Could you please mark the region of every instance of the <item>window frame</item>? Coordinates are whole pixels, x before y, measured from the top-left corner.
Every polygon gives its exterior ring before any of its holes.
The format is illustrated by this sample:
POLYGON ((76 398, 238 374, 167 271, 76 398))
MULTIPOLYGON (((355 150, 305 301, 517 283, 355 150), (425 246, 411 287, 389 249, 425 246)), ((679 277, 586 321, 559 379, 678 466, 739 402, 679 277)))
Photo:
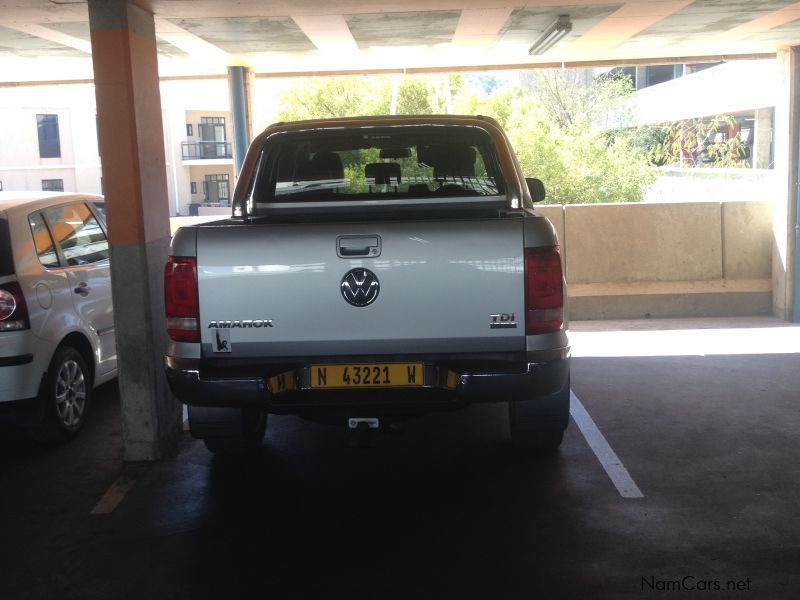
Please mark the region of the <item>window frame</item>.
POLYGON ((45 208, 43 208, 32 212, 27 215, 27 221, 37 259, 41 267, 47 271, 65 268, 65 263, 64 258, 60 251, 60 247, 55 241, 51 226, 44 212, 45 208), (37 248, 31 221, 34 216, 39 216, 49 236, 58 265, 53 266, 48 266, 42 263, 41 257, 37 248))
POLYGON ((468 131, 477 131, 491 152, 485 157, 481 157, 488 174, 493 171, 499 193, 493 195, 444 197, 437 199, 430 197, 415 198, 410 196, 390 199, 379 199, 378 205, 373 204, 370 198, 325 202, 294 200, 275 201, 275 176, 274 145, 284 143, 283 141, 320 135, 324 129, 310 129, 279 131, 263 139, 255 172, 244 199, 232 203, 235 212, 238 205, 243 217, 266 217, 284 214, 289 215, 300 214, 306 211, 326 213, 348 212, 356 208, 363 211, 417 210, 430 211, 508 208, 511 186, 506 172, 500 159, 497 147, 491 133, 485 128, 478 125, 446 124, 422 124, 402 125, 358 126, 345 128, 354 134, 360 131, 380 135, 384 129, 389 135, 394 129, 416 129, 429 134, 447 133, 445 129, 468 131), (260 201, 261 194, 274 198, 271 202, 260 201))
POLYGON ((217 198, 221 204, 224 200, 228 205, 232 202, 230 180, 230 175, 226 173, 216 173, 214 174, 206 174, 203 181, 204 187, 204 194, 207 199, 208 197, 208 188, 209 184, 214 184, 217 188, 217 198), (220 184, 224 182, 227 190, 227 196, 223 197, 219 195, 220 184))
POLYGON ((92 205, 95 200, 88 200, 84 199, 76 202, 69 202, 45 207, 36 212, 40 213, 47 226, 59 260, 59 268, 66 269, 71 269, 93 267, 110 261, 110 253, 111 245, 108 239, 108 235, 104 218, 100 218, 92 205), (53 223, 46 212, 55 209, 80 205, 84 205, 97 222, 104 236, 109 254, 106 258, 93 262, 80 265, 70 265, 61 245, 61 242, 56 240, 56 236, 53 233, 53 223))
POLYGON ((57 113, 37 113, 36 117, 39 152, 40 159, 58 158, 62 158, 60 139, 60 129, 58 115, 57 113), (55 142, 51 141, 47 141, 47 126, 51 127, 55 125, 55 142), (44 152, 44 147, 55 147, 55 153, 44 152), (50 120, 51 117, 54 121, 47 124, 46 120, 50 120), (45 135, 45 140, 43 143, 43 132, 45 135))
POLYGON ((53 179, 42 179, 41 182, 42 187, 42 191, 49 192, 64 192, 64 179, 55 178, 53 179), (60 189, 50 189, 45 187, 45 182, 60 182, 60 189))

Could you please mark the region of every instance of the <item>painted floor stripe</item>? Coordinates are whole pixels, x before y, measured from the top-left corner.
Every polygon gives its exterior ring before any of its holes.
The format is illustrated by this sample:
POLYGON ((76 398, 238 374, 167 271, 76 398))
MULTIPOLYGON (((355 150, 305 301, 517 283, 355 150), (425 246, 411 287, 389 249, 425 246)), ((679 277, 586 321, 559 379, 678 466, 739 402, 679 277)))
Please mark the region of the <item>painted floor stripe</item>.
POLYGON ((96 515, 105 514, 111 514, 124 498, 133 485, 136 480, 126 475, 121 475, 111 486, 101 498, 90 513, 96 515))
POLYGON ((610 446, 577 396, 571 392, 570 414, 577 425, 602 466, 622 497, 629 498, 640 498, 644 497, 642 493, 619 458, 610 446))

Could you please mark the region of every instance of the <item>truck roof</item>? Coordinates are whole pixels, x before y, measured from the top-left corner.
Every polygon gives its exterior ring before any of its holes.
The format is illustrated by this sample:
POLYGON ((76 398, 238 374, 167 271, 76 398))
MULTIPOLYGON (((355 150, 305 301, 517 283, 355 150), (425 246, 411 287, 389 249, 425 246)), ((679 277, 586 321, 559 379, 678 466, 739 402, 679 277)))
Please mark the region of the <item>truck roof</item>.
POLYGON ((343 117, 312 119, 288 122, 278 122, 267 127, 264 134, 280 131, 289 131, 313 128, 346 127, 359 127, 397 125, 415 125, 440 124, 472 126, 476 125, 485 126, 489 124, 497 127, 497 123, 493 118, 479 115, 438 115, 388 115, 343 117))

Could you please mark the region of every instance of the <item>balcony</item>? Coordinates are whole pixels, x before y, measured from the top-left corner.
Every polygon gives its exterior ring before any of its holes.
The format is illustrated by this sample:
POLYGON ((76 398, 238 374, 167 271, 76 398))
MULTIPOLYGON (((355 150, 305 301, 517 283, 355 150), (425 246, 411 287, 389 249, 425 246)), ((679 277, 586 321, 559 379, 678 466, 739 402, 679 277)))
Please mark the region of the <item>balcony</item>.
POLYGON ((182 142, 182 161, 193 160, 207 160, 232 159, 232 146, 230 142, 202 141, 197 142, 182 142))

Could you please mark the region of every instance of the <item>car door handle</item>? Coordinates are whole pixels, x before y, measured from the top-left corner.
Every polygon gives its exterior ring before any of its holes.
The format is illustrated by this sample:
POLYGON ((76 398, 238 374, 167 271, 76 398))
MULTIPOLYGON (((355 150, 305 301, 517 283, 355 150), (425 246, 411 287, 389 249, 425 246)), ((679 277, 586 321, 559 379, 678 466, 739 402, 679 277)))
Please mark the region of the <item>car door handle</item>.
POLYGON ((78 286, 74 288, 73 292, 82 296, 87 296, 91 289, 85 282, 81 282, 78 286))

